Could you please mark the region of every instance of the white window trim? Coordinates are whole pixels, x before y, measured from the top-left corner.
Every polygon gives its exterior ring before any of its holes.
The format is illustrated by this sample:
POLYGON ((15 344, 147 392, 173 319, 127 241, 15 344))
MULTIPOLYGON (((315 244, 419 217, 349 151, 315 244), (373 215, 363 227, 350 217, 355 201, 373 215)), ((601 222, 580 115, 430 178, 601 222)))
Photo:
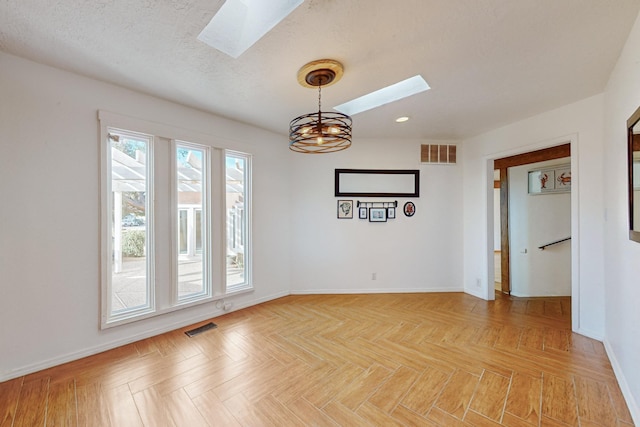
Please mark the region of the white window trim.
MULTIPOLYGON (((222 157, 224 180, 223 184, 225 187, 224 193, 226 193, 226 161, 227 155, 236 156, 245 159, 245 180, 244 187, 245 193, 244 212, 246 224, 245 234, 246 238, 244 253, 245 279, 243 283, 236 285, 229 286, 227 283, 227 271, 225 262, 223 284, 224 282, 224 293, 228 295, 240 292, 253 290, 253 276, 252 225, 252 155, 234 150, 225 150, 222 157)), ((224 218, 224 237, 223 241, 225 253, 227 245, 226 218, 227 212, 226 197, 223 197, 224 202, 222 207, 224 218)))
MULTIPOLYGON (((252 156, 246 152, 223 148, 211 142, 215 139, 231 146, 239 145, 237 141, 216 138, 210 135, 168 125, 139 119, 102 110, 98 110, 98 117, 100 128, 100 166, 99 177, 100 181, 99 218, 101 286, 100 319, 100 328, 105 329, 220 300, 231 296, 254 291, 252 268, 252 225, 251 214, 252 156), (110 166, 111 156, 108 141, 108 129, 115 129, 130 133, 153 136, 153 141, 164 139, 171 141, 190 141, 210 148, 210 165, 219 163, 223 167, 218 171, 208 168, 211 175, 209 198, 211 216, 209 234, 209 243, 211 247, 210 280, 211 295, 207 298, 175 304, 170 283, 168 287, 161 286, 159 292, 167 292, 166 296, 155 295, 158 286, 155 282, 155 263, 150 264, 149 272, 153 277, 149 298, 152 305, 150 309, 127 316, 109 319, 110 307, 111 254, 110 211, 112 207, 110 200, 111 183, 107 176, 110 166), (225 226, 226 214, 226 167, 225 162, 227 153, 244 157, 247 161, 246 189, 247 241, 245 267, 245 281, 243 285, 226 288, 226 230, 225 226)), ((147 218, 149 242, 155 238, 155 220, 147 218)), ((153 187, 147 187, 147 198, 152 207, 156 201, 153 187)), ((155 241, 148 253, 155 259, 155 241)), ((154 170, 149 185, 153 185, 155 178, 154 170)), ((169 200, 173 191, 169 188, 167 192, 169 200)), ((154 152, 146 154, 150 158, 155 158, 154 152)), ((171 276, 175 267, 171 264, 170 270, 171 276)), ((171 165, 167 173, 172 174, 171 165)), ((175 234, 171 234, 171 239, 175 239, 175 234)), ((167 260, 154 260, 159 263, 167 260)), ((154 162, 147 160, 148 165, 154 162)))
POLYGON ((112 324, 118 324, 134 320, 156 311, 155 296, 155 244, 153 203, 154 195, 154 171, 153 167, 154 145, 154 136, 149 134, 121 129, 111 126, 102 126, 100 145, 101 149, 101 243, 102 255, 101 316, 101 327, 105 328, 112 324), (146 279, 148 306, 137 309, 128 310, 118 314, 112 315, 112 266, 111 257, 113 253, 113 244, 111 236, 111 214, 113 210, 112 195, 111 152, 110 131, 123 133, 148 139, 148 146, 146 150, 146 195, 145 199, 146 233, 145 243, 146 259, 146 279))
POLYGON ((172 225, 171 229, 172 259, 172 269, 171 298, 172 306, 184 306, 192 303, 212 300, 214 284, 212 270, 213 263, 212 244, 212 235, 211 230, 214 226, 212 222, 211 202, 212 198, 210 186, 216 185, 212 183, 211 160, 213 150, 210 146, 183 141, 171 140, 171 187, 172 225), (204 270, 203 279, 204 291, 185 298, 179 298, 179 268, 178 227, 179 211, 177 150, 178 146, 188 149, 200 150, 204 153, 202 181, 202 192, 203 196, 202 211, 204 226, 202 240, 203 252, 202 261, 204 270))

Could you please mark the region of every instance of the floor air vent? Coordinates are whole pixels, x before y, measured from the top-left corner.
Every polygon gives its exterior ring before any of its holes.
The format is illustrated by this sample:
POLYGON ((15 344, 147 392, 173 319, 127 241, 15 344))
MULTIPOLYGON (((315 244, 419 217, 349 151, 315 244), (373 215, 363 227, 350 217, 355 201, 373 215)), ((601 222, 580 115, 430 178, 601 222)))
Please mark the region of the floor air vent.
POLYGON ((190 337, 200 334, 211 329, 213 329, 217 327, 217 325, 211 322, 209 322, 209 323, 191 330, 185 332, 186 335, 190 337))

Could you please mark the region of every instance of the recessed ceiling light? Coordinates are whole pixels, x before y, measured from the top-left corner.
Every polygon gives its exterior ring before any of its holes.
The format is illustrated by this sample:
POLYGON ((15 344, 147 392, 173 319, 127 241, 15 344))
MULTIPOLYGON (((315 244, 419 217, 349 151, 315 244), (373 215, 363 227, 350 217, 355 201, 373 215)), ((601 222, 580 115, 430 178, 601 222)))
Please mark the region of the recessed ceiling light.
POLYGON ((402 123, 405 122, 409 120, 409 117, 405 116, 401 116, 403 117, 399 117, 394 120, 398 123, 402 123))
POLYGON ((267 2, 263 0, 227 0, 199 35, 197 39, 232 57, 237 58, 301 4, 304 0, 271 0, 267 2))
POLYGON ((422 76, 417 75, 410 78, 370 93, 335 107, 334 108, 338 111, 348 115, 354 115, 377 107, 430 89, 429 86, 422 76))

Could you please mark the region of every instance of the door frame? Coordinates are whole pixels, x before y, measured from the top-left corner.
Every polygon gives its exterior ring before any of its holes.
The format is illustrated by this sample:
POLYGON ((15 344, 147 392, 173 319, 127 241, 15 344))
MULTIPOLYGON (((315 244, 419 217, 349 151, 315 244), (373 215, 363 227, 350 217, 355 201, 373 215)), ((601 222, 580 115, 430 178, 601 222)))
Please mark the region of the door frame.
POLYGON ((494 160, 494 170, 499 170, 500 174, 499 189, 500 187, 500 217, 501 239, 501 291, 506 294, 511 294, 510 269, 510 248, 509 221, 509 191, 508 168, 518 166, 567 157, 571 157, 571 145, 569 142, 559 145, 501 158, 494 160))
POLYGON ((485 227, 484 245, 486 249, 484 253, 484 267, 487 279, 483 285, 482 291, 486 300, 495 300, 494 277, 494 254, 493 247, 494 229, 493 225, 494 161, 498 159, 565 144, 570 143, 572 180, 571 203, 571 284, 572 330, 580 333, 580 234, 579 199, 580 190, 578 144, 578 134, 575 133, 544 141, 494 153, 483 156, 484 162, 484 174, 486 178, 485 194, 484 198, 486 215, 484 223, 485 227))

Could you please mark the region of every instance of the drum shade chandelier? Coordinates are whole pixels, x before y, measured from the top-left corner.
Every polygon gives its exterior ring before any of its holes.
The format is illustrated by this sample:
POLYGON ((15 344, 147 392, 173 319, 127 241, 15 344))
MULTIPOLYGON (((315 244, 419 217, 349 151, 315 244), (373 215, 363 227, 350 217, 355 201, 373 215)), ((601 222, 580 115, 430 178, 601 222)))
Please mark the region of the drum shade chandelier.
POLYGON ((321 92, 322 86, 328 86, 338 81, 343 73, 342 63, 332 60, 325 59, 323 60, 313 61, 303 66, 298 73, 298 81, 302 86, 310 88, 318 87, 318 112, 302 115, 292 120, 289 127, 289 148, 293 151, 303 153, 315 154, 337 152, 351 147, 352 125, 352 120, 348 115, 337 112, 321 112, 321 92))

